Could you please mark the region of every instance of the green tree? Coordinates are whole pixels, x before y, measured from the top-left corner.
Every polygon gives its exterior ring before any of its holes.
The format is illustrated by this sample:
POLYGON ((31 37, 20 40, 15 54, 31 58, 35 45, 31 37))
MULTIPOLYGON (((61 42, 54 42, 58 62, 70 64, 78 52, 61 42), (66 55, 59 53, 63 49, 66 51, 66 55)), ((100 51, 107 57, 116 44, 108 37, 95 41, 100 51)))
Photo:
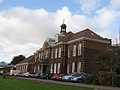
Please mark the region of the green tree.
POLYGON ((21 61, 27 58, 23 55, 17 55, 19 56, 14 56, 10 64, 13 65, 17 64, 21 61))
POLYGON ((97 73, 99 71, 111 71, 115 72, 120 73, 120 47, 111 47, 113 48, 99 55, 95 58, 96 62, 96 69, 97 73))
MULTIPOLYGON (((97 79, 100 85, 107 85, 111 86, 112 85, 113 87, 118 80, 116 80, 117 75, 120 74, 120 47, 118 46, 114 47, 113 47, 107 51, 99 55, 95 58, 96 62, 96 67, 97 79)), ((119 81, 118 83, 120 84, 119 81)))

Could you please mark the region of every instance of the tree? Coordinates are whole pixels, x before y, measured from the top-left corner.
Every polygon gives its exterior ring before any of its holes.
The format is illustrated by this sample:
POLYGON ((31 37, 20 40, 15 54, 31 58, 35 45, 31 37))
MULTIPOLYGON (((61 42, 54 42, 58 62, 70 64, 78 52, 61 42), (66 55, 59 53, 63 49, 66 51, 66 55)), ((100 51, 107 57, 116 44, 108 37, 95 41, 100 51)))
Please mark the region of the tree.
POLYGON ((96 60, 96 71, 111 71, 119 73, 118 72, 120 73, 120 47, 112 47, 112 49, 110 49, 110 50, 103 53, 99 55, 95 58, 96 60))
POLYGON ((4 61, 2 61, 1 60, 0 65, 6 65, 8 64, 4 61))
POLYGON ((26 57, 22 55, 17 55, 19 56, 14 56, 14 58, 12 60, 10 64, 13 65, 17 64, 21 61, 25 59, 26 59, 26 57))
POLYGON ((111 86, 112 84, 112 86, 117 85, 116 83, 120 84, 120 82, 116 82, 119 81, 120 79, 120 75, 118 78, 118 76, 120 73, 120 47, 118 46, 114 47, 113 47, 109 50, 99 55, 95 58, 96 62, 96 67, 97 79, 100 85, 107 85, 111 86), (118 79, 119 77, 119 80, 118 79))

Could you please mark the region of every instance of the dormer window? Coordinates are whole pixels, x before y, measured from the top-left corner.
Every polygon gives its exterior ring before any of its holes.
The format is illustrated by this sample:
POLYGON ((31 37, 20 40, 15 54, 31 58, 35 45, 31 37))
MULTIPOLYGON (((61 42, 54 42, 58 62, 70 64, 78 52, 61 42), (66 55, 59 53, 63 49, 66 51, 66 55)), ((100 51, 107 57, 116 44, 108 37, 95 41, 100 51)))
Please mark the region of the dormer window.
POLYGON ((94 33, 91 33, 91 35, 94 35, 94 33))

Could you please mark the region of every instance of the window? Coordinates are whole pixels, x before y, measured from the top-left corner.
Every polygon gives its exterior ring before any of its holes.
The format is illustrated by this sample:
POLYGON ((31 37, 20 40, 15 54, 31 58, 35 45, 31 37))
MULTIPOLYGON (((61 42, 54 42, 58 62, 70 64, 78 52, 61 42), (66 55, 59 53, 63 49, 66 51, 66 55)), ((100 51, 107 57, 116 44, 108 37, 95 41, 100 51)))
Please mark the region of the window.
POLYGON ((76 56, 76 45, 74 45, 73 48, 73 56, 76 56))
POLYGON ((41 59, 43 59, 43 53, 41 53, 41 59))
POLYGON ((51 73, 53 73, 53 64, 51 64, 51 73))
POLYGON ((77 72, 80 72, 81 70, 81 62, 78 62, 77 68, 77 72))
POLYGON ((54 65, 54 73, 56 73, 56 62, 54 65))
POLYGON ((79 44, 78 47, 78 56, 82 55, 81 54, 81 44, 79 44))
POLYGON ((61 55, 61 47, 59 47, 59 54, 58 56, 60 59, 61 55))
POLYGON ((69 73, 69 64, 67 64, 67 73, 69 73))
POLYGON ((57 47, 55 50, 55 58, 57 58, 57 47))
POLYGON ((41 58, 41 54, 39 52, 38 56, 39 55, 38 57, 40 61, 41 58))
POLYGON ((45 54, 45 58, 48 59, 48 50, 46 50, 45 54))
POLYGON ((52 48, 51 55, 51 59, 53 59, 53 55, 54 51, 52 48))
POLYGON ((72 72, 76 71, 75 70, 75 63, 73 61, 72 66, 72 72))
POLYGON ((60 63, 58 63, 58 68, 57 72, 59 75, 60 71, 60 63))
POLYGON ((68 57, 70 57, 70 45, 68 48, 68 57))

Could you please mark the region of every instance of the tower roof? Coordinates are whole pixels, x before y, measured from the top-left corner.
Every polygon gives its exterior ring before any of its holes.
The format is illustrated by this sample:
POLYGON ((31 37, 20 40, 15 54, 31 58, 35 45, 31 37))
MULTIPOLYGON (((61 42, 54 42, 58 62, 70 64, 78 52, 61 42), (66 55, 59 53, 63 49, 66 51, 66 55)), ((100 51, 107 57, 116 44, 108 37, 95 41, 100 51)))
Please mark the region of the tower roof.
POLYGON ((60 27, 62 28, 66 28, 67 27, 66 24, 63 23, 60 27))

